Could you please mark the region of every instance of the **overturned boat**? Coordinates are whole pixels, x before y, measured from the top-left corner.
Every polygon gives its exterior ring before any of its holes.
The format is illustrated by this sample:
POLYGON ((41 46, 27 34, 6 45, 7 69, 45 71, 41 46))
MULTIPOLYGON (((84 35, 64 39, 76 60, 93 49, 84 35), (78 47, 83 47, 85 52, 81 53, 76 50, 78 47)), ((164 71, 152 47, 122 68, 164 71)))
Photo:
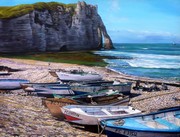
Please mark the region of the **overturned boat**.
POLYGON ((61 81, 66 82, 75 81, 73 82, 82 81, 95 81, 102 80, 102 76, 96 73, 91 73, 93 72, 89 73, 88 72, 73 70, 75 71, 66 71, 62 72, 64 71, 59 71, 55 72, 58 77, 61 81))
POLYGON ((7 71, 0 71, 0 76, 9 75, 11 75, 11 73, 7 71))
POLYGON ((23 83, 27 83, 30 81, 23 79, 12 79, 6 78, 8 79, 4 78, 2 79, 1 77, 0 82, 0 89, 3 90, 9 90, 20 89, 21 87, 21 85, 19 84, 23 83))

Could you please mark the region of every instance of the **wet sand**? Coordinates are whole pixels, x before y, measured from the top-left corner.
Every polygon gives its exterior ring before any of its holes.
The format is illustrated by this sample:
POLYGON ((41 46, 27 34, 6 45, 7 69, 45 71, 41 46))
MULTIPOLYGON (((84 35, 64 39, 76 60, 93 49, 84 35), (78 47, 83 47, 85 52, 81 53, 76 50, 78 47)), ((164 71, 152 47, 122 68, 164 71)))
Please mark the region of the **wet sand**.
MULTIPOLYGON (((74 137, 79 136, 85 137, 85 136, 89 137, 98 136, 98 134, 75 128, 71 126, 66 122, 57 120, 53 117, 51 115, 47 108, 43 107, 41 98, 33 96, 28 96, 22 89, 18 90, 11 91, 7 94, 1 93, 0 96, 0 136, 34 136, 32 137, 41 136, 53 136, 74 137)), ((79 65, 60 63, 53 63, 37 61, 29 60, 14 59, 0 58, 0 66, 6 66, 15 69, 20 69, 23 71, 14 72, 10 75, 4 76, 0 76, 0 78, 20 78, 29 80, 31 82, 54 82, 58 79, 49 73, 49 69, 63 69, 68 70, 77 69, 81 69, 85 71, 89 71, 96 72, 102 75, 103 79, 108 80, 117 80, 123 82, 133 82, 133 86, 135 85, 135 81, 138 80, 151 83, 155 82, 160 83, 165 81, 156 80, 152 79, 129 76, 113 72, 105 68, 101 67, 90 67, 79 65)), ((175 86, 168 85, 168 90, 155 91, 151 92, 145 92, 141 90, 134 90, 130 91, 135 95, 140 93, 140 95, 131 99, 129 103, 132 106, 146 113, 159 109, 177 106, 180 106, 180 101, 173 99, 180 97, 180 88, 175 86)), ((146 84, 141 83, 142 87, 146 84)), ((161 84, 157 86, 161 88, 161 84)), ((152 84, 146 85, 151 86, 152 84)))

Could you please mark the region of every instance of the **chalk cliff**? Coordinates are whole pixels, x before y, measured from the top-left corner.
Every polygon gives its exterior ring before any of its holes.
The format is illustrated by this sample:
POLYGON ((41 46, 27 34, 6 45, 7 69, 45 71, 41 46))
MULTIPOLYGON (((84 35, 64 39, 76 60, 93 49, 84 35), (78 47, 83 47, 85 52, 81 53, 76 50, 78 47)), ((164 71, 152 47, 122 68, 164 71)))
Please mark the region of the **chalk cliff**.
MULTIPOLYGON (((40 51, 44 52, 45 51, 63 51, 86 50, 99 49, 103 47, 106 49, 110 49, 113 48, 112 42, 107 32, 104 24, 101 18, 97 12, 97 7, 95 6, 89 5, 84 2, 78 2, 75 7, 66 7, 62 5, 58 5, 52 10, 44 8, 41 10, 35 8, 31 11, 23 15, 17 17, 5 18, 0 18, 0 52, 23 52, 40 51), (102 41, 104 36, 104 47, 102 41)), ((45 5, 49 3, 44 3, 45 5)))

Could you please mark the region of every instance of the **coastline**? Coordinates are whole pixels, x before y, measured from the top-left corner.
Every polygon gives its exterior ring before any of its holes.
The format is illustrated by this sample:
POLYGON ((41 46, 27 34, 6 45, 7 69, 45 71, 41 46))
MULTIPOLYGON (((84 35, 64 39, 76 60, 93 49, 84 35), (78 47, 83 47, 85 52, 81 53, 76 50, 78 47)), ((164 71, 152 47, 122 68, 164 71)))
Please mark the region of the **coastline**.
POLYGON ((120 75, 116 77, 119 78, 128 80, 133 81, 139 81, 143 83, 148 83, 163 84, 161 83, 174 86, 180 87, 180 82, 178 81, 173 81, 162 79, 154 78, 144 77, 129 75, 124 74, 113 69, 111 69, 107 67, 104 67, 107 69, 120 75))
MULTIPOLYGON (((69 124, 63 121, 59 121, 50 115, 50 112, 43 105, 42 107, 41 98, 33 96, 28 96, 21 90, 15 90, 10 92, 12 94, 0 94, 0 112, 1 110, 0 118, 1 122, 0 123, 0 136, 12 136, 16 135, 23 136, 41 136, 43 135, 48 136, 82 136, 98 136, 98 134, 82 130, 69 126, 69 124)), ((30 82, 55 82, 57 79, 49 74, 49 69, 64 69, 68 70, 75 69, 81 69, 85 71, 90 71, 99 73, 102 76, 104 80, 117 80, 123 82, 127 82, 132 81, 134 86, 136 80, 156 82, 159 82, 157 80, 131 76, 115 72, 104 67, 92 67, 80 65, 61 63, 46 62, 40 61, 28 60, 18 59, 0 58, 0 64, 14 69, 20 69, 24 71, 13 72, 11 75, 5 76, 0 76, 0 78, 20 78, 30 80, 30 82)), ((135 108, 140 110, 146 113, 159 109, 171 107, 180 106, 180 101, 173 100, 176 97, 180 97, 180 91, 178 87, 172 85, 168 85, 168 90, 164 90, 153 92, 146 92, 139 90, 132 90, 132 94, 141 94, 131 99, 129 104, 135 108)), ((143 86, 146 83, 142 83, 143 86)))

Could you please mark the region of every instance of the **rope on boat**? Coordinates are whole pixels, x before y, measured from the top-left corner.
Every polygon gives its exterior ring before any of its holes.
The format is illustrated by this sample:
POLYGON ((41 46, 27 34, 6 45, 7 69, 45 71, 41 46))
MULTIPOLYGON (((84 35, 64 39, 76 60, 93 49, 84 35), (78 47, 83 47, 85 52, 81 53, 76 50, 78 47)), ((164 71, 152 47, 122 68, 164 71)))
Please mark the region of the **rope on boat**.
MULTIPOLYGON (((98 120, 98 131, 99 137, 101 137, 101 136, 104 131, 106 127, 106 124, 104 124, 104 127, 103 125, 101 132, 100 129, 100 120, 98 120)), ((106 123, 105 121, 104 123, 106 123)))
POLYGON ((116 120, 113 124, 113 125, 120 126, 124 125, 124 120, 123 119, 120 119, 116 120))

